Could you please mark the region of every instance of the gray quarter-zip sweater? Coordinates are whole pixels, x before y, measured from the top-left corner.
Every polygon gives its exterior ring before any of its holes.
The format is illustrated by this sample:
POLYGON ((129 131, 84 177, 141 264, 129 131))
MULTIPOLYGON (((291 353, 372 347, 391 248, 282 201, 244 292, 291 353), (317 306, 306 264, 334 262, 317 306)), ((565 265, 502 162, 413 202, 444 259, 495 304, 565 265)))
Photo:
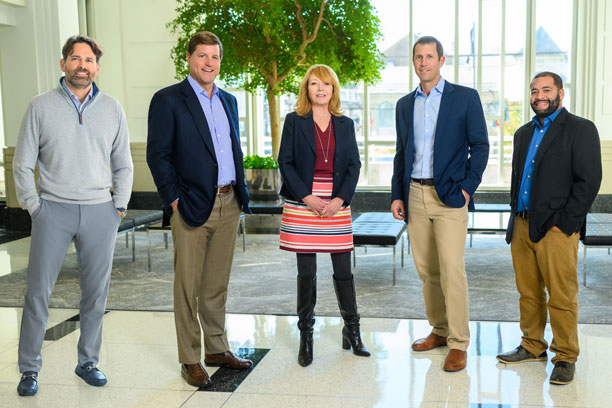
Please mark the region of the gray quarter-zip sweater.
POLYGON ((113 200, 116 208, 126 208, 130 197, 133 179, 133 167, 130 150, 126 117, 120 104, 113 98, 99 91, 95 83, 92 97, 79 111, 60 83, 57 88, 39 95, 32 99, 26 111, 21 127, 13 163, 13 170, 17 196, 20 205, 32 214, 39 207, 41 198, 50 201, 74 204, 97 204, 113 200), (37 163, 40 175, 37 192, 34 176, 34 170, 37 163))

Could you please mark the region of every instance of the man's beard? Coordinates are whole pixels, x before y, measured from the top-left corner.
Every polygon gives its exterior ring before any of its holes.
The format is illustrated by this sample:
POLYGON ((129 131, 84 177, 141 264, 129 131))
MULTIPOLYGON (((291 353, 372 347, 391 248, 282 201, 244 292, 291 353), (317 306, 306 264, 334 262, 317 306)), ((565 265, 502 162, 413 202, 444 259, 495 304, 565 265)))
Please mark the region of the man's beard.
POLYGON ((559 92, 556 97, 556 98, 548 100, 549 104, 548 108, 544 110, 539 110, 541 111, 536 110, 536 105, 537 101, 531 104, 532 109, 539 118, 545 118, 549 116, 558 110, 561 102, 561 98, 560 98, 559 92))
POLYGON ((66 79, 70 84, 76 88, 83 89, 81 88, 86 88, 91 85, 92 81, 89 71, 82 70, 79 70, 66 74, 66 79), (87 77, 77 77, 77 73, 81 73, 82 72, 87 73, 87 77))

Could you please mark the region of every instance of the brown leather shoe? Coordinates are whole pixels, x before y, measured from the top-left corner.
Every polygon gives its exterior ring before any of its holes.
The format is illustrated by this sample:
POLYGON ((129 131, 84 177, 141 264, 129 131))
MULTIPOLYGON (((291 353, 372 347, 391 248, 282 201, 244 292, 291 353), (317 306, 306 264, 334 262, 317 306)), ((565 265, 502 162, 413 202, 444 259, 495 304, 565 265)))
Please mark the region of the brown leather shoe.
POLYGON ((462 350, 454 349, 450 349, 445 361, 444 366, 445 371, 453 372, 463 370, 466 366, 467 356, 467 352, 462 350))
POLYGON ((426 338, 422 338, 415 341, 412 345, 412 349, 415 351, 425 351, 430 350, 434 348, 445 346, 447 345, 447 338, 438 335, 432 332, 426 338))
POLYGON ((205 354, 205 364, 208 366, 221 366, 229 368, 238 369, 248 369, 252 367, 253 363, 251 360, 241 358, 235 355, 229 350, 223 353, 213 354, 205 354))
POLYGON ((181 370, 181 374, 188 384, 197 387, 206 387, 212 384, 211 378, 199 362, 194 364, 182 364, 181 370))

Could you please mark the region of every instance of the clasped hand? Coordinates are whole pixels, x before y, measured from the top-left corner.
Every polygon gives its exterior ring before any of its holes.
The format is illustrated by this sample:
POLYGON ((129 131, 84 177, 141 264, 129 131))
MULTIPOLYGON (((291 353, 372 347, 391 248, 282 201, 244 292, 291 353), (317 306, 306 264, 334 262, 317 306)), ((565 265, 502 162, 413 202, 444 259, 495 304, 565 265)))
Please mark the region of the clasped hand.
POLYGON ((330 217, 336 214, 340 209, 344 201, 337 197, 328 202, 315 195, 309 195, 304 197, 302 201, 314 212, 321 217, 330 217))

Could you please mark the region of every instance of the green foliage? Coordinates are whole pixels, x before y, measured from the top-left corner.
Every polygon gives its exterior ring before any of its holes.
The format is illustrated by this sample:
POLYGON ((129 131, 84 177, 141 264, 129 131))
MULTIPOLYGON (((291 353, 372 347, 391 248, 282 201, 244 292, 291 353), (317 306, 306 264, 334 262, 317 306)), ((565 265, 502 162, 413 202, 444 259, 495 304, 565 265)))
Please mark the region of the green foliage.
POLYGON ((246 169, 276 169, 279 167, 277 161, 271 156, 263 157, 256 155, 250 156, 245 156, 243 160, 243 167, 246 169))
POLYGON ((369 84, 380 80, 380 71, 384 65, 381 54, 376 47, 376 41, 380 38, 379 20, 369 0, 328 0, 323 12, 323 19, 316 30, 322 0, 177 0, 177 17, 168 25, 179 38, 171 53, 176 67, 177 80, 183 78, 189 73, 185 55, 189 38, 198 31, 205 30, 215 33, 224 45, 224 54, 219 78, 230 86, 241 87, 248 91, 267 89, 277 95, 289 92, 296 93, 300 80, 309 66, 316 63, 325 63, 335 70, 343 84, 362 80, 369 84), (313 35, 315 39, 305 44, 303 39, 313 35))

